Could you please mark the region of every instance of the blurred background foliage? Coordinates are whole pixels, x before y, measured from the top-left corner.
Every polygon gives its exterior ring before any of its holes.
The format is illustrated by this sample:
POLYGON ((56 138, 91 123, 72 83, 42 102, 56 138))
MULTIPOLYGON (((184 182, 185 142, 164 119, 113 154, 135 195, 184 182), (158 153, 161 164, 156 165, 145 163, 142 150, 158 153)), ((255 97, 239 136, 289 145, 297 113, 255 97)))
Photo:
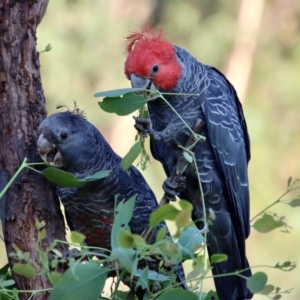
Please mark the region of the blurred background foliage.
MULTIPOLYGON (((50 1, 47 12, 38 29, 38 50, 42 51, 49 42, 54 49, 40 54, 42 79, 49 114, 54 113, 57 103, 63 103, 72 108, 74 100, 86 113, 88 120, 95 124, 119 155, 125 155, 133 143, 136 132, 133 127, 133 120, 130 116, 120 117, 102 112, 93 96, 95 92, 130 86, 124 75, 123 66, 125 59, 124 38, 129 31, 138 30, 148 23, 163 28, 167 37, 174 43, 187 49, 201 62, 214 66, 223 71, 236 88, 243 104, 252 143, 252 157, 249 167, 251 194, 251 215, 253 216, 276 199, 286 190, 287 177, 300 177, 300 70, 300 2, 296 0, 233 0, 229 1, 215 0, 92 0, 88 1, 72 0, 50 1)), ((300 232, 299 209, 280 204, 272 210, 280 216, 285 216, 291 228, 289 233, 282 233, 277 229, 265 235, 253 231, 247 242, 248 256, 251 265, 271 265, 288 260, 300 262, 300 232)), ((285 289, 294 288, 291 294, 285 295, 283 299, 300 299, 300 267, 289 273, 284 273, 278 270, 264 269, 269 277, 269 283, 285 289)), ((159 200, 162 195, 161 185, 165 176, 160 164, 151 159, 151 166, 143 173, 159 200)), ((6 262, 3 242, 0 246, 0 267, 6 262)), ((208 280, 204 282, 206 291, 213 287, 212 282, 208 280)), ((263 295, 254 299, 266 299, 263 295)))

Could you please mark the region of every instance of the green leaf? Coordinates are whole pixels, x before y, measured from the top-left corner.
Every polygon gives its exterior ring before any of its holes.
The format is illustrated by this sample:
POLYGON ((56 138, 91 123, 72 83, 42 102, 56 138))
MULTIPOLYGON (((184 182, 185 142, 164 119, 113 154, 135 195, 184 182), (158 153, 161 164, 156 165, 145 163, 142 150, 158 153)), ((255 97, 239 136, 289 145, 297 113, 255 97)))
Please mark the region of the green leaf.
MULTIPOLYGON (((207 293, 199 291, 194 293, 196 294, 194 295, 197 295, 198 299, 199 300, 205 300, 206 296, 207 298, 207 293)), ((214 298, 208 298, 211 299, 216 299, 214 298)))
POLYGON ((211 257, 211 264, 215 263, 219 263, 227 260, 228 258, 226 254, 213 254, 211 257))
POLYGON ((134 240, 131 233, 125 230, 120 229, 119 240, 119 245, 124 248, 131 248, 133 246, 134 240))
POLYGON ((114 296, 116 299, 117 300, 127 300, 128 291, 124 292, 126 291, 122 291, 118 290, 114 295, 114 296))
POLYGON ((275 286, 271 285, 265 285, 265 288, 264 286, 263 290, 259 293, 265 295, 269 295, 275 288, 275 286))
POLYGON ((165 291, 165 292, 160 295, 155 299, 160 300, 171 300, 169 299, 176 300, 183 300, 181 299, 188 300, 198 300, 198 298, 193 292, 186 290, 185 290, 178 288, 173 288, 175 289, 165 291))
POLYGON ((137 157, 138 157, 142 150, 142 145, 140 140, 138 140, 131 148, 127 154, 124 157, 121 162, 121 166, 123 170, 127 170, 133 163, 137 157))
POLYGON ((217 294, 216 291, 210 290, 208 293, 206 298, 204 299, 207 300, 215 299, 218 300, 219 299, 217 294))
POLYGON ((188 201, 181 199, 178 203, 180 207, 184 210, 187 210, 192 211, 193 209, 193 205, 188 201))
POLYGON ((260 293, 264 288, 267 282, 268 277, 267 276, 264 272, 256 272, 256 273, 246 279, 247 281, 247 287, 253 294, 260 293))
POLYGON ((104 98, 102 102, 98 102, 101 109, 109 113, 115 113, 120 116, 124 116, 128 115, 132 113, 141 107, 146 104, 147 100, 143 97, 137 95, 133 92, 125 94, 124 93, 123 97, 108 97, 104 98))
POLYGON ((45 178, 59 186, 64 187, 78 187, 82 186, 86 183, 85 182, 79 181, 74 175, 59 169, 51 167, 49 167, 42 171, 42 174, 45 178))
POLYGON ((164 226, 160 228, 157 234, 156 238, 156 242, 162 241, 165 237, 166 235, 167 230, 166 232, 166 227, 164 226))
POLYGON ((292 182, 292 177, 289 177, 287 183, 287 188, 289 188, 292 182))
POLYGON ((121 88, 123 89, 118 89, 106 91, 100 92, 94 94, 94 97, 105 97, 112 98, 119 97, 126 94, 139 91, 143 91, 145 89, 141 88, 121 88))
POLYGON ((278 294, 276 295, 271 299, 276 300, 277 300, 281 299, 282 295, 278 294))
POLYGON ((71 235, 70 236, 72 243, 81 244, 83 243, 86 237, 82 233, 75 231, 71 231, 71 235))
POLYGON ((60 280, 62 276, 62 274, 55 271, 51 271, 49 275, 51 283, 53 286, 57 284, 60 280))
POLYGON ((101 268, 94 264, 88 263, 90 264, 77 264, 70 269, 67 270, 63 275, 60 281, 55 285, 51 294, 49 300, 71 300, 94 299, 98 299, 100 294, 103 290, 107 275, 108 271, 107 269, 101 268))
POLYGON ((93 174, 88 176, 83 179, 78 180, 80 181, 85 181, 83 182, 93 181, 104 178, 109 176, 111 172, 111 170, 103 170, 99 171, 93 174))
MULTIPOLYGON (((120 233, 120 228, 126 229, 132 217, 133 211, 134 209, 136 196, 132 197, 126 201, 124 200, 119 202, 116 208, 115 212, 114 221, 111 234, 111 243, 112 251, 120 246, 119 240, 120 241, 119 237, 120 233)), ((116 201, 118 201, 117 198, 116 201)))
MULTIPOLYGON (((146 289, 148 290, 149 288, 148 283, 148 279, 149 269, 147 266, 142 272, 139 277, 140 277, 136 284, 136 288, 138 288, 140 285, 142 289, 146 289)), ((137 271, 136 273, 135 271, 135 277, 136 275, 137 271)))
POLYGON ((190 259, 194 257, 194 253, 201 247, 202 247, 203 241, 203 237, 201 233, 197 228, 193 227, 187 227, 187 228, 183 230, 177 243, 177 244, 181 251, 183 259, 190 259))
POLYGON ((25 264, 19 263, 15 263, 12 269, 16 274, 21 275, 25 277, 32 277, 36 275, 36 272, 34 268, 29 263, 25 264))
POLYGON ((273 215, 269 214, 265 214, 253 224, 253 228, 259 232, 262 233, 266 233, 271 231, 275 229, 286 225, 286 224, 282 219, 276 220, 273 215))
POLYGON ((112 251, 110 258, 125 268, 130 274, 134 274, 137 269, 137 262, 138 264, 137 253, 132 249, 127 249, 120 247, 118 247, 112 251))
MULTIPOLYGON (((0 283, 1 287, 5 288, 6 287, 11 286, 15 284, 15 281, 11 279, 2 281, 0 279, 0 283)), ((1 300, 1 295, 0 298, 1 300)))
POLYGON ((298 197, 292 200, 288 203, 291 207, 295 207, 300 206, 300 197, 298 197))
POLYGON ((184 210, 179 212, 175 219, 175 221, 177 228, 184 228, 188 226, 191 222, 191 211, 188 210, 184 210))
POLYGON ((190 163, 194 162, 193 161, 193 158, 188 152, 184 151, 183 150, 183 155, 186 160, 190 163))
MULTIPOLYGON (((147 277, 149 280, 162 282, 170 280, 171 278, 172 277, 163 275, 151 270, 149 270, 148 273, 148 277, 147 277)), ((139 269, 134 273, 134 276, 139 277, 143 274, 143 270, 139 269)))
POLYGON ((281 264, 279 263, 278 262, 275 266, 275 268, 282 269, 280 270, 286 271, 290 271, 294 269, 295 267, 296 269, 296 264, 295 262, 287 261, 281 264))
POLYGON ((157 245, 156 244, 155 250, 158 253, 163 257, 165 267, 166 266, 170 266, 175 265, 182 262, 182 257, 181 252, 178 246, 170 239, 165 239, 165 240, 157 245))
POLYGON ((73 174, 69 173, 57 168, 51 167, 49 167, 42 171, 42 174, 45 178, 59 186, 64 187, 78 187, 83 186, 86 182, 99 179, 106 177, 110 174, 111 171, 109 170, 100 171, 92 175, 88 176, 84 179, 77 179, 73 174))
POLYGON ((45 268, 46 270, 49 266, 49 264, 48 253, 46 252, 40 252, 40 259, 42 263, 42 264, 45 268))
POLYGON ((159 207, 154 211, 151 213, 149 222, 151 227, 154 228, 161 222, 164 220, 175 220, 180 211, 176 208, 170 204, 166 204, 164 205, 159 207))
POLYGON ((45 228, 44 228, 38 231, 38 241, 40 242, 44 239, 46 238, 47 233, 45 228))

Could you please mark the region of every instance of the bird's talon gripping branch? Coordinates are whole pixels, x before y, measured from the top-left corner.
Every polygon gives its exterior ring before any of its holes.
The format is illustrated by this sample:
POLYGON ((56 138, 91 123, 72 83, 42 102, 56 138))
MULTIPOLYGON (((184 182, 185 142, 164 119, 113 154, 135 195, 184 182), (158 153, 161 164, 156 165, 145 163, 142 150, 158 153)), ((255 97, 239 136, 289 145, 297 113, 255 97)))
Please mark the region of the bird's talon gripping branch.
POLYGON ((151 121, 149 118, 145 118, 137 117, 133 117, 135 121, 136 122, 134 126, 135 128, 143 138, 145 138, 149 135, 152 138, 156 140, 160 140, 161 138, 160 134, 157 131, 153 130, 151 121))
POLYGON ((162 188, 163 186, 163 191, 164 189, 166 199, 170 201, 174 201, 176 200, 176 196, 178 196, 186 186, 186 177, 180 174, 179 175, 172 177, 167 178, 164 182, 162 188))
POLYGON ((150 133, 152 128, 151 120, 149 118, 145 118, 135 117, 134 115, 135 124, 134 126, 135 128, 143 138, 147 138, 146 137, 151 134, 150 133))

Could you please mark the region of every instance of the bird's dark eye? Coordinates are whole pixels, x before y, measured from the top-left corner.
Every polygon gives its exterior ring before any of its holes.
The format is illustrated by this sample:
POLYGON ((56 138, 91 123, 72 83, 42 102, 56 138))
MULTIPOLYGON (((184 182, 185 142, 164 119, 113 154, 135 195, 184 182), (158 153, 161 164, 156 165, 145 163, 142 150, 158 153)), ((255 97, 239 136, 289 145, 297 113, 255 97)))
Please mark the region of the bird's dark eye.
POLYGON ((61 136, 60 136, 62 140, 64 140, 68 137, 67 133, 61 133, 61 136))
POLYGON ((160 66, 159 68, 159 65, 153 65, 151 73, 152 73, 152 75, 156 74, 159 70, 160 66))

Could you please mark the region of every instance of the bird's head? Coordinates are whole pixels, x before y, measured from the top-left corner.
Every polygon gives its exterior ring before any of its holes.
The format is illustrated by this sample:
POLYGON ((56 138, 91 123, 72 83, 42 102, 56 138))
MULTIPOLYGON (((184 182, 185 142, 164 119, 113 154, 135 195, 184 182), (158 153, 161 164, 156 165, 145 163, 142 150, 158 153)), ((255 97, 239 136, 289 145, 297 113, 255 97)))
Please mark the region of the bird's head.
POLYGON ((131 82, 132 87, 137 88, 144 88, 162 91, 170 91, 174 89, 182 73, 182 68, 177 59, 174 45, 165 39, 162 31, 156 34, 151 29, 146 29, 140 32, 135 32, 128 35, 126 48, 128 55, 125 64, 125 75, 131 82))
POLYGON ((88 164, 92 162, 96 154, 95 151, 100 133, 92 124, 87 121, 80 115, 69 111, 53 114, 45 119, 39 126, 39 135, 37 143, 37 148, 40 156, 50 166, 61 168, 69 172, 76 173, 80 173, 81 169, 87 170, 88 164))

